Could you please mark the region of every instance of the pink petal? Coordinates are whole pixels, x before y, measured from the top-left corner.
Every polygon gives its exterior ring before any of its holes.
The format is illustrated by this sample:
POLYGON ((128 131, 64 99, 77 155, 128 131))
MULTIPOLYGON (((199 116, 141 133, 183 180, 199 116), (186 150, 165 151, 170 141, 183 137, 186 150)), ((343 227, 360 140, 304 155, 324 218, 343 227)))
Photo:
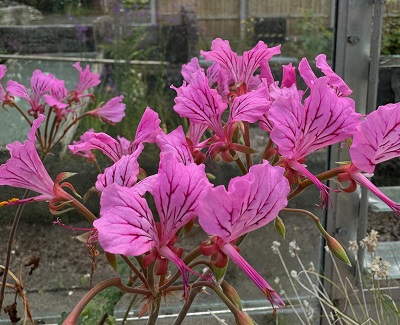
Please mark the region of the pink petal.
POLYGON ((139 194, 141 196, 145 195, 146 192, 153 193, 154 184, 158 176, 157 174, 155 175, 148 176, 134 185, 135 192, 139 194))
POLYGON ((126 155, 130 154, 130 150, 131 142, 127 139, 123 137, 117 136, 117 138, 121 146, 122 154, 122 155, 126 155))
POLYGON ((216 90, 220 95, 224 102, 228 102, 229 87, 230 81, 230 77, 228 73, 225 69, 221 68, 220 64, 218 62, 214 62, 207 70, 206 75, 207 75, 208 83, 210 88, 214 88, 215 84, 217 84, 216 90))
POLYGON ((66 99, 68 92, 68 91, 65 86, 65 82, 64 80, 54 79, 52 83, 52 87, 50 91, 50 92, 52 96, 60 101, 64 101, 66 99))
POLYGON ((95 116, 93 117, 98 117, 108 122, 109 121, 116 123, 121 122, 121 121, 125 115, 125 112, 126 106, 122 101, 124 97, 124 96, 120 95, 122 96, 118 96, 111 99, 102 106, 86 113, 88 115, 95 116))
POLYGON ((306 58, 303 58, 300 62, 298 68, 300 75, 303 79, 307 86, 310 87, 317 78, 308 62, 306 58))
POLYGON ((349 96, 352 92, 352 91, 343 80, 342 78, 337 75, 327 63, 326 60, 326 56, 325 54, 321 54, 316 57, 316 65, 329 79, 329 85, 330 85, 336 89, 337 89, 341 96, 349 96))
POLYGON ((200 199, 204 192, 210 185, 204 170, 204 165, 197 165, 193 163, 186 166, 178 161, 172 153, 162 153, 161 157, 159 175, 154 185, 153 192, 155 203, 159 216, 162 229, 162 233, 160 241, 162 246, 167 244, 173 237, 177 231, 197 215, 197 209, 200 199))
POLYGON ((283 175, 284 169, 280 167, 273 167, 266 161, 261 165, 255 165, 250 168, 249 173, 243 176, 236 177, 231 180, 228 187, 228 192, 222 185, 208 190, 201 200, 199 211, 199 222, 202 228, 210 235, 215 235, 220 237, 227 243, 237 238, 246 233, 259 228, 269 223, 277 216, 279 211, 287 205, 287 196, 290 190, 289 184, 287 180, 283 175))
POLYGON ((228 123, 230 124, 239 121, 246 121, 252 123, 259 121, 263 114, 266 114, 271 104, 269 100, 269 94, 268 89, 266 83, 261 83, 257 90, 252 91, 245 94, 241 96, 235 97, 232 105, 230 111, 228 123))
POLYGON ((360 114, 356 113, 354 107, 354 101, 348 98, 341 98, 336 95, 333 89, 328 86, 328 79, 324 77, 316 80, 311 86, 311 95, 305 100, 304 105, 293 95, 286 97, 281 97, 275 100, 270 108, 268 116, 269 120, 273 122, 274 126, 271 132, 271 138, 279 148, 279 153, 286 158, 298 160, 319 149, 346 139, 354 134, 361 118, 360 114))
MULTIPOLYGON (((73 141, 73 145, 75 145, 86 142, 93 137, 94 137, 95 133, 94 132, 94 128, 88 130, 88 131, 81 135, 78 141, 73 141)), ((94 154, 91 151, 91 149, 87 149, 85 150, 81 149, 80 151, 75 153, 77 155, 82 156, 86 158, 90 161, 93 161, 95 158, 94 154)))
POLYGON ((221 251, 231 258, 231 260, 243 270, 256 285, 266 296, 270 302, 273 307, 275 305, 280 306, 284 306, 285 304, 279 296, 275 291, 269 284, 268 282, 264 280, 256 270, 240 255, 232 245, 228 243, 220 247, 221 251))
POLYGON ((179 125, 179 127, 168 134, 162 133, 158 135, 156 140, 157 144, 161 150, 161 152, 165 153, 169 152, 173 154, 177 160, 185 165, 187 165, 194 162, 194 160, 187 142, 186 137, 183 131, 183 127, 179 125))
POLYGON ((189 130, 189 138, 192 142, 192 143, 195 148, 193 149, 199 149, 203 147, 204 145, 203 141, 200 145, 200 141, 204 133, 207 129, 207 127, 206 125, 191 123, 190 121, 189 130))
POLYGON ((215 131, 219 135, 223 136, 223 129, 221 119, 221 115, 227 109, 227 104, 223 102, 221 97, 216 90, 210 88, 204 72, 199 70, 192 75, 192 82, 187 86, 183 85, 179 90, 178 95, 175 99, 175 103, 174 110, 182 117, 186 117, 193 123, 207 125, 215 131))
POLYGON ((4 77, 7 71, 7 69, 5 65, 0 64, 0 80, 4 77))
POLYGON ((93 132, 89 131, 84 134, 88 139, 87 141, 82 143, 70 145, 68 147, 72 152, 73 154, 80 153, 78 152, 84 153, 89 150, 96 149, 100 150, 111 159, 116 163, 122 156, 122 150, 119 142, 114 139, 108 135, 102 132, 98 133, 93 132))
POLYGON ((54 76, 50 74, 47 75, 43 73, 43 72, 39 70, 35 70, 32 75, 31 82, 31 87, 33 94, 34 101, 37 105, 38 104, 40 99, 45 93, 50 91, 53 86, 54 78, 54 76))
POLYGON ((15 142, 6 146, 9 151, 10 151, 11 157, 6 163, 0 166, 0 185, 5 185, 32 190, 41 194, 36 200, 50 200, 55 197, 53 189, 54 183, 45 168, 39 156, 35 146, 35 133, 37 129, 43 121, 45 117, 42 115, 34 121, 31 129, 28 135, 28 139, 22 144, 19 142, 15 142))
POLYGON ((10 95, 19 97, 23 98, 28 101, 30 101, 31 100, 30 95, 26 87, 23 85, 15 81, 11 80, 10 79, 7 83, 7 87, 6 89, 10 94, 10 95))
POLYGON ((99 74, 90 72, 90 68, 88 64, 83 71, 81 67, 79 61, 72 65, 78 70, 79 74, 79 80, 78 84, 75 89, 78 95, 78 97, 91 87, 93 87, 97 86, 100 82, 100 78, 99 74))
POLYGON ((392 209, 399 217, 400 215, 400 204, 397 203, 393 201, 389 198, 381 191, 367 178, 359 172, 351 172, 350 175, 353 180, 362 185, 374 194, 392 209))
POLYGON ((198 58, 194 56, 188 64, 183 64, 181 73, 183 77, 184 80, 188 83, 190 83, 191 82, 192 74, 197 71, 197 70, 202 69, 199 64, 198 58))
POLYGON ((64 109, 68 107, 69 105, 60 101, 54 97, 50 95, 46 94, 43 96, 45 103, 51 107, 55 107, 59 109, 64 109))
POLYGON ((240 58, 241 68, 241 76, 239 81, 245 82, 246 84, 250 84, 250 79, 258 68, 260 67, 261 62, 269 61, 273 57, 271 56, 277 55, 281 53, 280 49, 280 45, 276 46, 277 47, 270 48, 261 41, 260 40, 252 50, 244 52, 242 57, 240 58))
POLYGON ((98 191, 102 191, 108 186, 114 183, 124 187, 132 187, 136 183, 139 172, 139 164, 137 159, 143 149, 143 145, 141 143, 136 151, 129 155, 123 157, 111 166, 105 169, 103 174, 99 174, 95 186, 98 191))
POLYGON ((140 143, 153 143, 156 141, 156 137, 163 132, 160 126, 161 121, 157 113, 148 107, 147 107, 139 123, 137 128, 134 142, 133 142, 131 150, 135 150, 135 147, 140 143))
POLYGON ((101 197, 101 211, 100 209, 101 218, 94 221, 94 225, 98 231, 98 236, 99 242, 105 251, 115 254, 123 254, 129 256, 137 256, 145 253, 149 251, 154 247, 158 246, 158 237, 153 217, 145 199, 138 194, 131 188, 121 187, 116 184, 112 184, 103 191, 101 197))
POLYGON ((288 88, 292 86, 294 84, 296 84, 296 76, 295 67, 292 66, 292 63, 287 64, 289 65, 283 65, 283 74, 281 86, 284 87, 288 88))
POLYGON ((380 106, 377 110, 369 114, 361 124, 358 129, 353 138, 353 142, 350 148, 350 155, 353 163, 358 169, 368 173, 373 173, 376 164, 400 156, 400 103, 390 104, 384 106, 380 106))
POLYGON ((240 74, 239 59, 237 53, 233 52, 230 46, 229 41, 218 38, 214 40, 213 39, 211 47, 211 51, 208 52, 204 51, 200 51, 201 55, 203 55, 206 60, 214 61, 219 63, 227 72, 231 74, 235 82, 236 83, 240 82, 240 74))

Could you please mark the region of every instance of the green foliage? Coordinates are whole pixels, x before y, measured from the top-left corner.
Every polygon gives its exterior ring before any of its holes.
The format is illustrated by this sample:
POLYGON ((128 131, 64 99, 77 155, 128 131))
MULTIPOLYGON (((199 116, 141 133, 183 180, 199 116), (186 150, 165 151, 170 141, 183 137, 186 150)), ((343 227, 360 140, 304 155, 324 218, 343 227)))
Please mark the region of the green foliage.
MULTIPOLYGON (((104 324, 113 325, 117 324, 114 315, 114 308, 116 304, 123 296, 123 292, 118 289, 114 287, 106 289, 95 296, 90 302, 84 309, 81 314, 78 321, 77 325, 91 325, 104 324)), ((67 317, 68 315, 65 311, 61 316, 62 320, 58 323, 61 324, 67 317)))
MULTIPOLYGON (((166 69, 162 66, 154 68, 150 71, 146 71, 145 66, 135 66, 127 64, 117 64, 105 66, 103 87, 99 87, 95 93, 96 101, 88 107, 88 110, 94 108, 113 97, 121 94, 125 97, 123 101, 126 105, 126 116, 123 120, 117 127, 113 127, 98 120, 88 119, 82 120, 76 134, 79 136, 88 129, 94 128, 96 132, 105 132, 114 137, 121 134, 131 140, 134 138, 136 128, 144 111, 147 106, 158 112, 160 118, 164 123, 163 127, 166 129, 173 129, 179 124, 179 117, 172 111, 174 91, 170 89, 166 81, 167 75, 166 69)), ((103 44, 102 47, 106 57, 118 60, 149 60, 151 53, 159 53, 162 60, 163 52, 161 46, 149 46, 145 45, 146 39, 148 35, 145 28, 136 28, 130 31, 130 36, 120 39, 115 39, 109 44, 103 44)))
POLYGON ((382 33, 381 54, 383 55, 396 54, 400 54, 400 22, 399 17, 387 17, 383 20, 382 33))
POLYGON ((296 22, 294 27, 295 35, 289 37, 288 41, 282 45, 282 51, 285 55, 294 56, 298 58, 306 57, 309 58, 313 58, 321 53, 325 53, 329 58, 329 54, 332 52, 333 36, 333 31, 328 28, 327 19, 323 17, 316 16, 311 10, 305 10, 301 13, 303 17, 296 22))

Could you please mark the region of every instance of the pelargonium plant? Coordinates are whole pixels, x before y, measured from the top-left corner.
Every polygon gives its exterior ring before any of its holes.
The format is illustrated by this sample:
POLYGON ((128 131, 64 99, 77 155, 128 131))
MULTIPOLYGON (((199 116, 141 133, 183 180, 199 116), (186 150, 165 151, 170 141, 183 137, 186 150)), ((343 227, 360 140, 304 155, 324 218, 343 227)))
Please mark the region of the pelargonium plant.
MULTIPOLYGON (((95 161, 94 150, 99 150, 110 159, 110 165, 100 172, 94 185, 100 196, 100 215, 95 215, 84 206, 71 183, 64 181, 72 174, 65 171, 52 180, 42 163, 75 123, 86 116, 97 117, 107 123, 118 123, 124 116, 123 96, 119 96, 92 110, 80 114, 78 109, 94 97, 91 89, 100 83, 99 75, 81 67, 79 63, 73 64, 79 73, 79 82, 73 90, 66 90, 64 81, 36 69, 32 76, 30 89, 10 79, 4 89, 0 83, 0 100, 4 109, 17 109, 31 126, 26 141, 7 145, 11 157, 0 169, 0 184, 27 189, 23 199, 4 198, 0 206, 20 205, 37 201, 49 202, 50 212, 57 215, 73 208, 78 211, 92 223, 84 237, 91 246, 99 244, 113 268, 119 259, 128 265, 136 281, 125 281, 117 276, 95 285, 65 319, 64 324, 75 324, 81 312, 94 296, 107 287, 116 287, 124 292, 141 296, 143 304, 140 315, 149 314, 148 324, 155 324, 162 303, 171 293, 182 292, 182 309, 174 324, 181 324, 197 294, 206 286, 214 291, 232 312, 238 324, 253 324, 251 318, 241 310, 236 291, 222 277, 229 263, 236 263, 263 293, 273 308, 284 308, 285 303, 270 284, 240 255, 239 246, 249 233, 274 221, 279 233, 284 234, 284 225, 278 215, 281 210, 304 213, 312 217, 331 250, 342 261, 349 263, 346 253, 337 241, 324 230, 316 216, 306 210, 286 208, 289 200, 301 194, 308 186, 314 185, 320 190, 320 198, 315 201, 323 208, 330 204, 330 188, 322 182, 336 177, 342 191, 353 192, 359 184, 369 189, 398 214, 400 210, 399 205, 388 198, 369 181, 366 174, 372 174, 376 164, 400 156, 400 104, 389 104, 364 117, 356 112, 349 87, 329 66, 324 54, 316 56, 316 65, 324 75, 317 78, 306 59, 302 59, 297 69, 291 64, 283 66, 283 80, 274 80, 268 61, 280 52, 280 46, 270 48, 261 41, 252 49, 240 56, 233 52, 227 40, 214 39, 210 51, 202 51, 200 55, 212 63, 207 69, 200 66, 197 57, 182 67, 183 85, 171 86, 176 92, 174 111, 188 121, 188 131, 181 126, 169 132, 161 129, 158 114, 150 108, 146 109, 139 123, 134 139, 114 138, 104 133, 90 130, 69 146, 71 153, 95 161), (311 153, 342 141, 348 145, 351 161, 341 163, 335 168, 316 175, 306 168, 306 159, 311 153), (213 185, 204 165, 210 161, 237 164, 243 175, 231 179, 227 188, 213 185), (160 149, 158 173, 149 176, 140 165, 138 158, 146 147, 146 143, 156 144, 160 149), (188 233, 195 222, 204 230, 204 241, 192 243, 192 250, 185 255, 179 245, 182 234, 188 233), (262 129, 268 137, 261 159, 255 163, 249 124, 262 129), (300 90, 296 82, 298 72, 307 88, 300 90), (28 109, 21 108, 16 101, 17 97, 26 100, 28 109), (154 200, 155 209, 150 208, 149 200, 154 200), (206 267, 198 271, 198 264, 206 267)), ((21 213, 18 209, 10 236, 11 244, 21 213)), ((10 256, 8 252, 2 283, 6 283, 10 256)), ((0 78, 4 78, 7 68, 0 64, 0 78)), ((3 284, 0 299, 1 304, 5 293, 3 284)))

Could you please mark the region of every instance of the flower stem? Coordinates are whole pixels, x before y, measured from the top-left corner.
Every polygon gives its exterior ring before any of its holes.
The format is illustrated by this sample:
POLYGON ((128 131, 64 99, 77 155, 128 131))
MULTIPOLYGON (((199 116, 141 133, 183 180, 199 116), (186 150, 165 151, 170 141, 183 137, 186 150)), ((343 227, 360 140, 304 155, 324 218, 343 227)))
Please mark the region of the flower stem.
MULTIPOLYGON (((244 136, 245 146, 251 148, 250 139, 249 127, 249 123, 247 122, 243 122, 244 126, 244 136)), ((250 154, 246 153, 246 161, 247 169, 251 169, 250 168, 252 165, 252 159, 250 154)))
POLYGON ((181 325, 184 320, 194 300, 198 293, 199 293, 202 291, 202 287, 196 287, 191 290, 190 293, 189 297, 185 304, 183 305, 181 310, 180 311, 178 316, 173 324, 174 325, 181 325))
MULTIPOLYGON (((126 262, 133 272, 139 277, 143 284, 147 287, 149 287, 147 280, 144 276, 136 267, 128 257, 124 255, 121 255, 122 259, 126 262)), ((154 296, 154 291, 153 294, 154 296)))
POLYGON ((137 294, 147 295, 151 292, 144 290, 129 287, 123 284, 118 276, 113 278, 107 279, 101 282, 91 289, 80 301, 75 307, 65 320, 64 319, 63 325, 73 325, 77 324, 79 316, 88 303, 99 293, 104 290, 110 287, 116 287, 122 291, 125 292, 137 294))
POLYGON ((161 302, 161 297, 158 297, 153 300, 152 305, 151 312, 148 320, 146 324, 147 325, 155 325, 157 321, 159 313, 161 302))
MULTIPOLYGON (((14 216, 14 217, 11 229, 9 235, 6 254, 6 259, 4 267, 4 271, 2 281, 3 285, 1 286, 0 293, 0 310, 2 310, 3 303, 4 301, 5 289, 5 285, 7 282, 7 277, 10 265, 12 248, 14 241, 14 239, 19 222, 24 208, 24 205, 19 205, 14 216)), ((22 199, 24 199, 28 197, 30 193, 30 190, 26 190, 23 195, 22 199)))
MULTIPOLYGON (((344 173, 348 169, 349 165, 344 165, 337 167, 327 171, 319 174, 315 176, 318 180, 323 181, 335 177, 339 174, 344 173)), ((297 196, 309 186, 313 184, 313 182, 309 179, 305 179, 299 183, 295 190, 291 192, 288 196, 288 200, 292 199, 297 196)))

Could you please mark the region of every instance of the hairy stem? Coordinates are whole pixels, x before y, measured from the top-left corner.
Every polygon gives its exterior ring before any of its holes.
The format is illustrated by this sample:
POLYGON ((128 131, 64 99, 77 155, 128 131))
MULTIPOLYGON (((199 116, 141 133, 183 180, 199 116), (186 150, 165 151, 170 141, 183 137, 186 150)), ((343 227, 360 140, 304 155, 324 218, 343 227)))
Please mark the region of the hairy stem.
MULTIPOLYGON (((4 267, 4 271, 2 279, 2 283, 5 284, 7 283, 7 278, 9 270, 11 259, 11 253, 14 241, 15 236, 18 226, 24 207, 24 205, 19 205, 17 208, 9 235, 7 246, 6 257, 6 259, 4 267)), ((0 310, 2 310, 3 303, 4 301, 5 289, 6 285, 2 285, 0 289, 0 310)), ((24 199, 28 197, 30 193, 30 190, 26 190, 23 195, 22 199, 24 199)))
MULTIPOLYGON (((321 181, 327 180, 331 178, 335 177, 339 174, 343 173, 347 170, 349 165, 342 165, 344 166, 337 167, 322 173, 321 173, 315 176, 321 181)), ((295 190, 291 192, 288 196, 288 200, 289 200, 297 196, 309 186, 315 183, 308 179, 305 179, 299 183, 295 190)))
MULTIPOLYGON (((127 256, 123 255, 121 255, 122 259, 126 262, 131 269, 140 279, 145 286, 149 288, 149 285, 146 278, 144 276, 136 267, 133 263, 127 256)), ((153 292, 152 293, 155 297, 157 294, 153 292)))
POLYGON ((199 293, 202 291, 202 287, 195 287, 197 288, 193 288, 190 292, 189 297, 185 304, 182 307, 180 311, 178 316, 173 324, 174 325, 181 325, 185 318, 194 300, 198 293, 199 293))
POLYGON ((247 174, 248 172, 247 168, 245 166, 240 158, 238 157, 235 161, 238 166, 240 169, 243 175, 247 174))
POLYGON ((161 302, 161 297, 158 297, 153 300, 151 308, 151 312, 148 320, 146 324, 147 325, 155 325, 157 321, 159 313, 161 302))
MULTIPOLYGON (((244 136, 245 146, 251 148, 250 138, 249 127, 249 123, 247 122, 243 122, 244 126, 244 136)), ((251 169, 250 168, 252 165, 252 160, 251 155, 246 153, 246 161, 247 169, 251 169)))

